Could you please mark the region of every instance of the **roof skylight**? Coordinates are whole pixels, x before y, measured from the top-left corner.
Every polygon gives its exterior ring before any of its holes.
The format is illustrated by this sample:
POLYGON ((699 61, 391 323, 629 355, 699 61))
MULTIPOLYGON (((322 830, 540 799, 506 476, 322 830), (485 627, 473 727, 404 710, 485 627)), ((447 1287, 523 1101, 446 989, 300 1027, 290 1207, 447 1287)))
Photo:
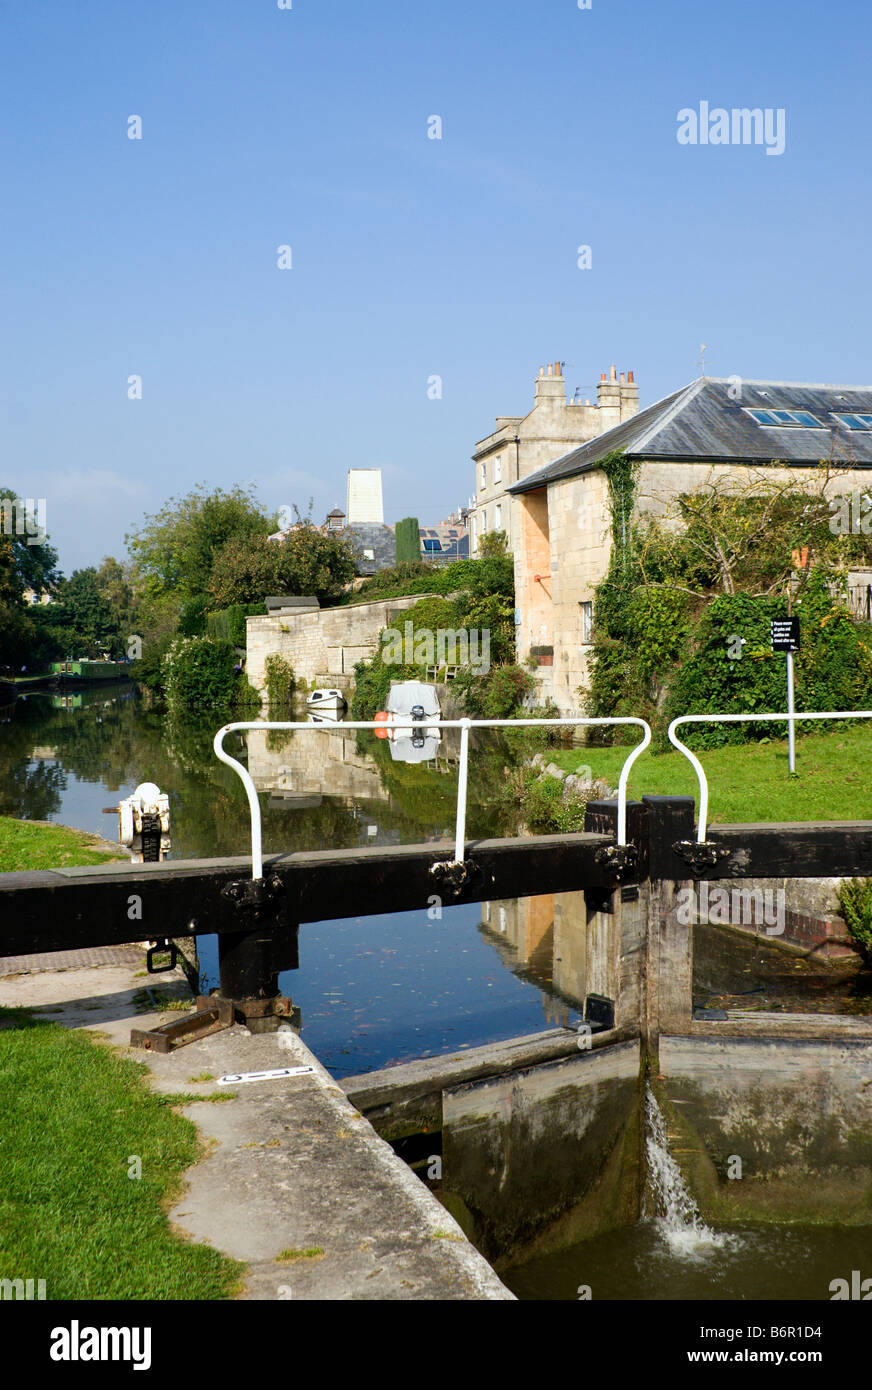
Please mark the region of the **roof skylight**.
POLYGON ((803 410, 763 409, 748 409, 747 413, 760 425, 771 427, 786 428, 809 428, 820 429, 825 427, 811 412, 803 410))
POLYGON ((835 418, 842 424, 852 431, 865 430, 872 430, 872 414, 866 413, 840 413, 834 412, 835 418))

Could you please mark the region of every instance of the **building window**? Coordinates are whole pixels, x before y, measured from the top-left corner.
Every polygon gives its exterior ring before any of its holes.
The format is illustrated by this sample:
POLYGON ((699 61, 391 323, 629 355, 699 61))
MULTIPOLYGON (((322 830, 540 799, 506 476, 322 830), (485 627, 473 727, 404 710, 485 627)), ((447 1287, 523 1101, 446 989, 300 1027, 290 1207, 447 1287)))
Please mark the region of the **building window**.
POLYGON ((374 561, 374 549, 365 548, 363 551, 363 558, 368 561, 374 561))
POLYGON ((495 520, 494 524, 495 530, 499 531, 502 526, 502 504, 498 502, 495 506, 495 520))
POLYGON ((487 514, 486 509, 482 509, 481 516, 481 527, 479 539, 487 532, 487 514))
POLYGON ((501 458, 499 455, 494 461, 494 483, 498 483, 501 482, 501 458))
POLYGON ((588 645, 592 643, 593 604, 589 601, 580 603, 581 625, 581 641, 582 645, 588 645))
POLYGON ((485 489, 487 485, 487 474, 486 463, 482 462, 480 466, 480 489, 485 489))

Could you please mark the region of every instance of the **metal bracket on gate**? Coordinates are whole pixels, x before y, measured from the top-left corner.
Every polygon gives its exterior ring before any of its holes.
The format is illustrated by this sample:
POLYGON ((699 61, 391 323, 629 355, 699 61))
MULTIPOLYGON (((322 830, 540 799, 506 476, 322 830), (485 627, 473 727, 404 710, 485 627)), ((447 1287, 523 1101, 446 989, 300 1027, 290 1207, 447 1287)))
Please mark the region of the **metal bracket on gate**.
POLYGON ((691 841, 681 841, 673 844, 673 850, 688 863, 691 871, 695 877, 701 876, 707 869, 715 867, 718 861, 730 857, 731 850, 710 841, 701 842, 691 841))
POLYGON ((221 891, 223 896, 231 900, 239 910, 250 916, 252 920, 259 921, 267 919, 274 914, 277 901, 284 893, 284 885, 280 876, 274 875, 267 879, 237 880, 225 885, 221 891))
POLYGON ((440 891, 446 895, 459 896, 463 890, 479 880, 482 876, 482 869, 475 861, 468 859, 461 861, 440 861, 430 866, 430 874, 440 891))
POLYGON ((176 968, 178 953, 175 943, 166 939, 159 939, 146 951, 146 967, 149 974, 156 974, 169 972, 176 968), (170 965, 154 966, 154 960, 155 955, 168 953, 170 954, 170 965))
POLYGON ((638 862, 638 854, 637 847, 632 844, 620 845, 616 844, 603 847, 596 852, 595 861, 603 865, 609 877, 618 882, 630 873, 636 866, 638 862))

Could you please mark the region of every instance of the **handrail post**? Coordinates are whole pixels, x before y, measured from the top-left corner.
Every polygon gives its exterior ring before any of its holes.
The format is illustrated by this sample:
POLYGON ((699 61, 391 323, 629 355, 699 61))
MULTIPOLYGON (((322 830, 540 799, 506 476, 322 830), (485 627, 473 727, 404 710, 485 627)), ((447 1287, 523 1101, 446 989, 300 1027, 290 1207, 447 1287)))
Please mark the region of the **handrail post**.
POLYGON ((461 734, 455 842, 455 863, 462 863, 465 857, 465 845, 468 773, 468 751, 470 720, 465 718, 461 722, 461 734))

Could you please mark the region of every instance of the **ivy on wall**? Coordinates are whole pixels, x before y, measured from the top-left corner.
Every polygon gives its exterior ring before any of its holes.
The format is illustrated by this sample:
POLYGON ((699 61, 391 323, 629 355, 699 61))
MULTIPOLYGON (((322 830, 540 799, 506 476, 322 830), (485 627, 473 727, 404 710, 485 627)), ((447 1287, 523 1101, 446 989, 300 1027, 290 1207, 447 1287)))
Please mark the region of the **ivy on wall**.
MULTIPOLYGON (((872 697, 872 626, 854 619, 838 593, 845 560, 828 524, 827 504, 794 487, 729 496, 697 494, 676 500, 686 523, 676 530, 650 519, 632 520, 638 484, 637 469, 619 452, 603 460, 609 491, 612 543, 608 572, 596 590, 590 684, 583 693, 589 713, 598 716, 635 714, 650 719, 662 747, 667 722, 679 714, 782 710, 786 708, 785 658, 771 652, 769 621, 787 614, 786 584, 793 568, 794 612, 800 619, 801 647, 795 661, 797 706, 812 711, 869 708, 872 697), (793 536, 814 547, 815 565, 807 564, 798 577, 790 561, 793 536), (726 567, 731 588, 724 593, 726 567)), ((773 735, 771 725, 694 728, 688 740, 698 747, 773 735)))

